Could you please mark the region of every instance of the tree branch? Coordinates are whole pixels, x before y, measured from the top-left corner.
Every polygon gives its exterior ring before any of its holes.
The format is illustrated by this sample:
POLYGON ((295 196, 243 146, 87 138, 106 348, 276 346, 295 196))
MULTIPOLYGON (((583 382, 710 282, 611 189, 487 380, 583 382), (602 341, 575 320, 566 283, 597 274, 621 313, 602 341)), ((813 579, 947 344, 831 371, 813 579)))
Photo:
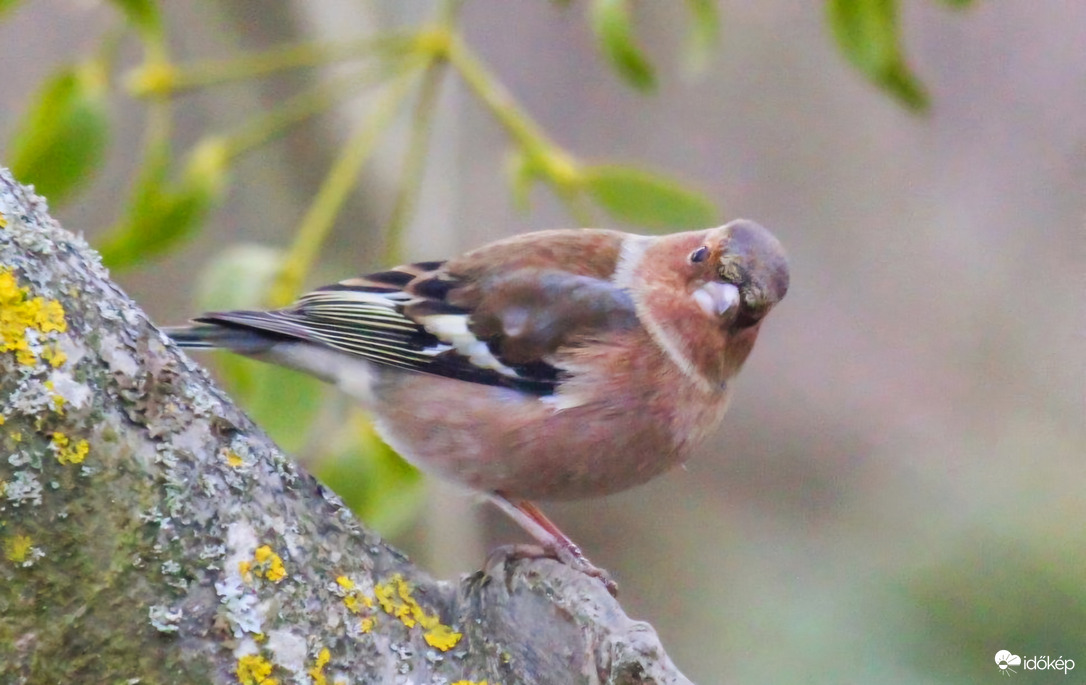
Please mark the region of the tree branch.
POLYGON ((0 168, 0 588, 0 682, 427 683, 689 683, 670 662, 650 625, 629 620, 601 584, 550 560, 510 561, 500 557, 488 569, 456 583, 432 580, 358 522, 337 497, 288 460, 209 379, 207 373, 175 348, 113 283, 85 241, 64 231, 49 217, 45 203, 0 168))

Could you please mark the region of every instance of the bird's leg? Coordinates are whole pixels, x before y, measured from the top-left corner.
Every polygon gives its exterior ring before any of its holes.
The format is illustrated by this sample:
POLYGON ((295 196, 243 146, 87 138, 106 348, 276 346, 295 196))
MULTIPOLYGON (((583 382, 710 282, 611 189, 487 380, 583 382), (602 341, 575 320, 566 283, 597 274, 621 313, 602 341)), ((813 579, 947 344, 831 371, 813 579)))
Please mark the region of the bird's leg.
MULTIPOLYGON (((612 596, 617 596, 617 586, 606 571, 595 566, 585 557, 579 547, 552 522, 542 512, 536 505, 526 499, 510 498, 500 492, 494 492, 489 495, 492 502, 523 528, 541 544, 543 553, 579 571, 602 581, 612 596)), ((514 548, 517 556, 529 556, 524 546, 514 548)))

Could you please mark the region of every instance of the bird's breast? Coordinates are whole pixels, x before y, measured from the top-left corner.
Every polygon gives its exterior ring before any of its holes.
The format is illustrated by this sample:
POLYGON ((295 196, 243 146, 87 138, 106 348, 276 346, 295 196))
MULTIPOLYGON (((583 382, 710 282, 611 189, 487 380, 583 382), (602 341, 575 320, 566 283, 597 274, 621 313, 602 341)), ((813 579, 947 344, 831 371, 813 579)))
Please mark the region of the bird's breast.
POLYGON ((686 459, 692 449, 718 424, 726 406, 726 391, 708 393, 688 379, 665 355, 635 337, 646 333, 634 331, 612 340, 565 351, 556 361, 565 374, 555 395, 542 397, 504 388, 383 368, 374 386, 377 426, 390 445, 422 469, 482 491, 502 490, 510 495, 535 499, 578 499, 620 491, 647 481, 686 459))

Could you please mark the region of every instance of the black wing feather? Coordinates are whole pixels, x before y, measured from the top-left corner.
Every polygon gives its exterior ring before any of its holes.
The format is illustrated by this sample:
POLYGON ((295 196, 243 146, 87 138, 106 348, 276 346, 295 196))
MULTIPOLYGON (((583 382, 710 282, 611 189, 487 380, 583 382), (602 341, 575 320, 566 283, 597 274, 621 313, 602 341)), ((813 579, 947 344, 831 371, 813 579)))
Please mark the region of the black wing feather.
POLYGON ((234 311, 208 314, 196 321, 315 343, 385 366, 453 378, 469 382, 512 388, 542 396, 554 393, 563 372, 550 361, 556 351, 602 333, 638 325, 634 305, 628 293, 603 279, 554 270, 506 273, 500 278, 466 283, 441 269, 443 262, 422 262, 326 286, 302 297, 292 308, 267 312, 234 311), (527 325, 510 325, 509 312, 528 317, 527 325))

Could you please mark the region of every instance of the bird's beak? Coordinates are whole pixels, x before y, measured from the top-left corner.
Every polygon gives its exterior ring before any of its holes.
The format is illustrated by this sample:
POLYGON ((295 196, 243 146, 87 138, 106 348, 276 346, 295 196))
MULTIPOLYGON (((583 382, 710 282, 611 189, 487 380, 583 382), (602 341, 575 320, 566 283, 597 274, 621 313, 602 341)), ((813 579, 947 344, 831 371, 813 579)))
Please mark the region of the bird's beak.
POLYGON ((693 297, 699 306, 708 314, 712 316, 722 316, 734 307, 738 306, 740 299, 739 289, 735 284, 710 281, 696 289, 693 293, 693 297))

